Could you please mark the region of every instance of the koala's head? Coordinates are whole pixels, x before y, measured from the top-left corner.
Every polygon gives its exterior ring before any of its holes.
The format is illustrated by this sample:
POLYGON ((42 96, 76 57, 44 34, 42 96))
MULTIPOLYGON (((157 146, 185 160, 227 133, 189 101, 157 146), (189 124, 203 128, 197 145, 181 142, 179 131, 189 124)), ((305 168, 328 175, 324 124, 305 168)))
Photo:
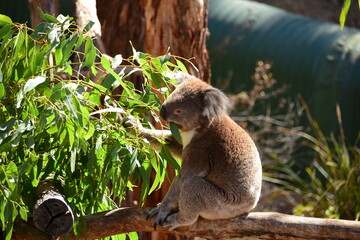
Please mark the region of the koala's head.
POLYGON ((194 77, 186 79, 176 88, 174 92, 170 94, 166 101, 164 102, 160 111, 160 116, 166 121, 175 123, 183 131, 188 131, 199 127, 204 124, 209 124, 213 119, 218 117, 227 112, 229 104, 228 99, 223 92, 216 88, 212 87, 208 84, 194 77))

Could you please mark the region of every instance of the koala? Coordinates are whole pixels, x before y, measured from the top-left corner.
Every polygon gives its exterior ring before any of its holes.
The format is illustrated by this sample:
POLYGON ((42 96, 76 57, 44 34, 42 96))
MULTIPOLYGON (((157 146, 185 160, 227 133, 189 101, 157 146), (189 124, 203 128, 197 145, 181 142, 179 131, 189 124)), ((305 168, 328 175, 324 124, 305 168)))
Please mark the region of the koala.
POLYGON ((174 123, 178 126, 182 140, 182 145, 170 137, 170 131, 138 129, 142 135, 150 140, 157 150, 161 147, 156 141, 154 137, 168 138, 168 147, 175 156, 181 157, 182 163, 180 173, 174 180, 162 202, 148 213, 148 219, 155 217, 154 227, 161 225, 167 227, 171 230, 181 226, 192 225, 200 217, 211 220, 232 218, 241 215, 246 214, 255 207, 260 196, 262 177, 262 168, 258 150, 249 135, 227 115, 229 101, 223 92, 194 77, 188 77, 172 92, 162 106, 160 112, 161 118, 167 122, 174 123))

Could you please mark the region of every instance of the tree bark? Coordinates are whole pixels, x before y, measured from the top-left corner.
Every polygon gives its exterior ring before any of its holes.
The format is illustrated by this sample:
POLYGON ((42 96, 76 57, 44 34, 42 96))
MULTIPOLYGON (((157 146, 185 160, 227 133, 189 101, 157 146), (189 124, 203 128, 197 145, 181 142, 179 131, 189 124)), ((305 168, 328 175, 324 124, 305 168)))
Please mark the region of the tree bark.
POLYGON ((114 56, 117 54, 122 54, 124 58, 132 57, 132 49, 129 42, 131 40, 135 48, 139 51, 143 51, 144 40, 145 36, 145 26, 144 11, 143 6, 139 3, 142 1, 124 0, 114 0, 110 1, 106 0, 97 0, 97 4, 98 16, 100 20, 102 28, 102 32, 104 33, 103 40, 109 55, 114 56))
MULTIPOLYGON (((195 224, 170 231, 163 227, 158 226, 156 230, 160 232, 169 232, 181 235, 194 236, 211 239, 236 238, 242 238, 247 237, 265 239, 289 239, 298 240, 302 239, 351 240, 360 239, 360 222, 356 221, 328 219, 315 218, 295 216, 271 212, 253 212, 245 216, 241 216, 236 218, 221 220, 209 220, 199 219, 195 224)), ((86 216, 83 219, 85 228, 79 232, 79 236, 75 237, 72 232, 69 239, 96 239, 118 234, 129 232, 151 232, 155 231, 153 227, 153 219, 147 221, 146 216, 150 208, 122 208, 114 210, 86 216)), ((24 223, 15 225, 15 240, 24 239, 30 240, 35 239, 51 239, 36 229, 24 223), (26 238, 19 238, 25 236, 24 231, 26 227, 26 238)), ((65 236, 59 239, 67 239, 65 236)))
POLYGON ((210 64, 205 44, 208 33, 207 26, 207 22, 208 0, 169 0, 165 1, 153 0, 143 0, 139 1, 127 0, 115 0, 111 1, 101 0, 97 0, 98 15, 102 26, 104 46, 108 49, 108 54, 113 56, 120 53, 126 58, 132 55, 132 51, 129 41, 131 41, 136 49, 150 54, 156 56, 165 54, 170 49, 171 54, 187 58, 194 58, 193 63, 199 69, 198 73, 191 65, 186 64, 190 73, 207 82, 210 82, 210 64))
POLYGON ((101 25, 99 20, 97 14, 96 0, 74 0, 75 6, 75 20, 77 24, 81 28, 88 24, 91 21, 95 23, 88 33, 93 39, 94 37, 94 43, 97 48, 103 53, 107 53, 103 43, 101 36, 102 36, 101 25))
POLYGON ((34 29, 39 23, 43 22, 42 18, 40 16, 38 9, 39 7, 44 13, 55 16, 59 15, 59 11, 60 7, 59 0, 28 0, 31 18, 31 25, 34 29))
POLYGON ((54 238, 38 229, 34 226, 22 220, 21 220, 14 222, 14 230, 12 234, 12 240, 49 240, 54 238))
POLYGON ((202 0, 195 1, 191 0, 174 0, 170 1, 150 0, 144 0, 146 34, 144 46, 144 51, 156 55, 162 55, 169 49, 172 54, 186 58, 190 58, 194 57, 194 63, 198 71, 188 65, 189 73, 209 83, 210 81, 210 65, 208 55, 206 48, 206 39, 208 35, 207 22, 208 0, 202 0))
MULTIPOLYGON (((170 232, 182 235, 214 239, 251 237, 265 239, 360 239, 360 222, 355 221, 326 219, 304 217, 288 215, 277 213, 253 212, 248 215, 231 219, 208 221, 210 220, 199 219, 195 224, 188 226, 179 228, 170 232)), ((153 230, 153 220, 146 220, 146 216, 150 208, 124 208, 92 215, 84 217, 87 239, 94 239, 127 232, 138 231, 148 232, 153 230)), ((166 228, 159 226, 156 231, 165 232, 169 232, 166 228)), ((80 239, 84 239, 84 233, 80 233, 80 239)), ((73 235, 70 239, 75 239, 73 235)))

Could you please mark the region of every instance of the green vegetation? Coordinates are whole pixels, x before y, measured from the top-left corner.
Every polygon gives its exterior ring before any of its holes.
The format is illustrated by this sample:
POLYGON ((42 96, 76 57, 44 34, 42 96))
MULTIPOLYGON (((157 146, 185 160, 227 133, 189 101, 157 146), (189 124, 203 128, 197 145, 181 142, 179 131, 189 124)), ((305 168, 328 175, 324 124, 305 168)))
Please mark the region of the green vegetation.
MULTIPOLYGON (((352 0, 344 0, 344 1, 340 14, 339 18, 340 28, 343 29, 345 25, 346 18, 351 5, 352 0)), ((358 0, 358 5, 360 10, 360 0, 358 0)))
POLYGON ((122 125, 123 116, 130 114, 138 118, 151 128, 151 123, 146 119, 145 114, 158 118, 156 113, 161 103, 154 91, 160 92, 166 97, 169 93, 169 85, 175 82, 167 76, 175 69, 186 70, 178 58, 169 54, 155 58, 135 50, 132 57, 125 60, 119 55, 111 59, 100 53, 94 46, 91 38, 85 34, 91 28, 92 22, 84 27, 84 31, 80 31, 71 18, 62 16, 55 18, 49 15, 41 15, 47 21, 30 30, 26 25, 13 23, 10 18, 0 14, 0 225, 7 239, 11 238, 14 220, 19 217, 25 220, 32 214, 31 201, 40 182, 49 178, 59 182, 63 187, 63 192, 70 204, 76 217, 115 208, 124 197, 125 191, 141 183, 141 200, 145 199, 148 194, 160 187, 166 176, 166 166, 168 162, 178 168, 180 164, 171 157, 165 149, 160 153, 150 150, 134 135, 127 133, 122 125), (141 91, 135 89, 134 84, 126 80, 132 73, 140 71, 145 80, 141 91), (150 172, 153 168, 156 174, 154 181, 150 184, 150 172), (101 78, 95 81, 90 80, 95 75, 101 78), (133 67, 129 74, 124 67, 133 67), (121 89, 117 94, 112 90, 116 88, 121 89))
MULTIPOLYGON (((302 199, 302 203, 295 207, 294 212, 297 215, 340 219, 359 220, 360 214, 360 149, 357 142, 354 146, 347 145, 342 129, 338 138, 333 134, 326 138, 317 123, 312 119, 308 108, 303 101, 313 132, 313 136, 304 132, 298 131, 291 132, 305 140, 304 144, 310 148, 314 154, 314 158, 310 165, 305 168, 305 174, 300 170, 295 172, 294 167, 296 159, 285 163, 279 163, 271 164, 267 166, 268 173, 266 179, 272 182, 283 185, 284 188, 299 194, 302 199)), ((339 121, 341 127, 341 116, 339 107, 337 107, 337 113, 339 121)))
MULTIPOLYGON (((259 61, 253 76, 254 86, 250 91, 239 93, 236 97, 238 103, 234 118, 249 130, 256 141, 262 154, 262 159, 264 171, 264 180, 275 184, 298 195, 301 201, 294 209, 294 214, 301 215, 328 218, 337 218, 355 220, 360 220, 360 134, 357 142, 352 145, 348 144, 343 132, 341 115, 339 105, 337 109, 337 116, 340 130, 338 135, 332 134, 325 136, 317 122, 312 118, 309 108, 304 100, 297 101, 286 96, 286 86, 277 88, 276 81, 271 73, 271 64, 259 61), (305 120, 301 121, 304 112, 307 116, 305 120), (310 123, 310 128, 301 125, 310 123)), ((273 193, 272 197, 282 192, 278 191, 273 193)))

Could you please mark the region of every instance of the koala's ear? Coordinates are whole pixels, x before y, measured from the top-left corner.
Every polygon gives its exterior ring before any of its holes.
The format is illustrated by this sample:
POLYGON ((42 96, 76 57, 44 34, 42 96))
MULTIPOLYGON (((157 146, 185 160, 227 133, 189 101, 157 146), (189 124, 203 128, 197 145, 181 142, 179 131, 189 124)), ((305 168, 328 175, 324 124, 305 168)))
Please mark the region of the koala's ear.
POLYGON ((220 116, 222 112, 228 113, 227 112, 230 107, 229 99, 227 97, 222 91, 216 88, 210 88, 206 90, 205 89, 204 102, 204 109, 202 115, 208 119, 210 121, 214 118, 220 116))

